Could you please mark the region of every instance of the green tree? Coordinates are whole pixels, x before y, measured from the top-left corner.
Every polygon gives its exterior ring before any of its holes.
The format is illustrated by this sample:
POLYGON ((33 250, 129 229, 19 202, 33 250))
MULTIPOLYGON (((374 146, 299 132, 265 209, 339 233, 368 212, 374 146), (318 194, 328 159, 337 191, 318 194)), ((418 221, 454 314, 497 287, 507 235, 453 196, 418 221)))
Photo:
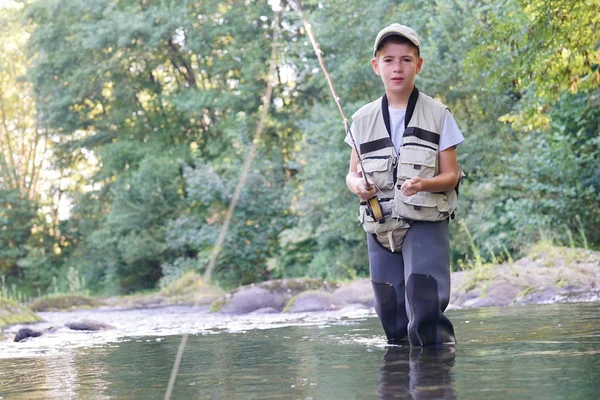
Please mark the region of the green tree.
MULTIPOLYGON (((24 2, 8 1, 0 5, 0 212, 0 275, 8 275, 9 280, 22 278, 30 281, 31 286, 44 287, 50 283, 48 279, 37 279, 37 273, 29 267, 34 257, 32 251, 45 259, 46 252, 53 258, 60 250, 60 234, 58 214, 58 207, 61 197, 59 182, 52 175, 52 169, 49 165, 52 147, 51 132, 40 124, 36 97, 32 85, 27 79, 27 72, 30 65, 26 49, 32 28, 23 23, 22 17, 24 2), (51 188, 59 186, 56 192, 51 188)), ((55 268, 47 268, 50 281, 55 268)))
MULTIPOLYGON (((539 239, 542 233, 552 236, 561 244, 569 244, 569 237, 583 229, 591 245, 600 246, 598 228, 599 214, 597 209, 600 187, 597 159, 600 151, 597 142, 599 127, 598 101, 600 52, 597 35, 593 35, 599 24, 600 1, 577 1, 573 2, 540 0, 532 2, 513 1, 505 4, 491 4, 481 15, 473 33, 481 38, 481 44, 471 47, 463 65, 484 78, 487 96, 493 96, 500 101, 510 100, 511 107, 496 115, 503 124, 507 146, 498 147, 512 150, 495 152, 498 161, 482 163, 492 172, 476 182, 469 188, 472 211, 467 220, 480 246, 488 245, 495 253, 507 248, 518 254, 529 244, 539 239)), ((499 142, 488 140, 496 146, 499 142)))
POLYGON ((515 0, 508 2, 490 4, 490 10, 482 14, 476 33, 481 39, 481 44, 471 50, 469 64, 475 67, 477 71, 485 74, 492 88, 510 87, 516 102, 513 110, 502 118, 505 121, 514 123, 514 127, 520 130, 545 129, 549 127, 549 114, 552 106, 565 92, 594 91, 600 86, 600 51, 596 33, 600 25, 600 0, 537 0, 533 1, 515 0))
MULTIPOLYGON (((78 160, 85 149, 99 159, 99 169, 90 179, 95 196, 73 195, 88 202, 81 210, 92 209, 102 212, 97 223, 81 221, 71 225, 75 235, 86 234, 78 243, 87 249, 78 256, 81 263, 86 251, 99 256, 89 268, 97 274, 95 281, 112 282, 122 291, 154 286, 160 276, 160 264, 174 261, 174 256, 165 248, 164 234, 168 221, 187 211, 177 204, 184 191, 181 172, 185 165, 192 165, 197 157, 215 165, 233 165, 234 159, 244 155, 244 146, 250 140, 267 78, 273 12, 265 2, 254 2, 244 5, 234 1, 180 2, 149 2, 105 0, 91 4, 80 0, 34 2, 26 12, 30 22, 37 27, 29 43, 36 63, 29 73, 40 98, 39 108, 45 125, 60 132, 63 139, 61 150, 72 160, 78 160), (158 187, 164 191, 162 201, 169 201, 165 190, 174 190, 177 200, 161 208, 143 196, 150 196, 158 187), (153 188, 145 186, 155 178, 162 183, 153 188), (98 230, 79 229, 77 226, 98 226, 98 230), (154 222, 149 232, 147 218, 154 222), (99 276, 105 273, 111 278, 107 280, 99 276)), ((275 98, 278 105, 264 135, 264 154, 278 163, 273 168, 287 180, 293 179, 294 171, 289 165, 290 149, 294 144, 294 107, 289 104, 294 95, 294 83, 290 81, 276 88, 275 98)), ((77 216, 92 217, 87 211, 77 216)), ((90 190, 80 185, 79 191, 90 190)))
MULTIPOLYGON (((228 287, 260 281, 274 277, 267 267, 267 260, 275 255, 279 249, 278 236, 280 232, 290 226, 294 219, 290 209, 289 189, 286 189, 286 178, 276 160, 259 159, 255 162, 234 214, 233 222, 228 232, 215 269, 214 279, 222 285, 228 287)), ((231 163, 212 166, 206 161, 199 159, 194 167, 186 167, 184 173, 186 185, 186 211, 170 224, 166 234, 166 242, 170 250, 175 252, 179 257, 172 262, 163 264, 166 280, 176 277, 187 269, 195 269, 202 273, 208 262, 217 236, 233 194, 242 160, 236 160, 231 163)))
POLYGON ((18 265, 18 261, 27 255, 26 245, 31 235, 31 230, 34 225, 36 215, 36 211, 30 202, 22 199, 18 191, 0 190, 0 275, 10 275, 18 277, 22 277, 23 274, 21 269, 18 265))

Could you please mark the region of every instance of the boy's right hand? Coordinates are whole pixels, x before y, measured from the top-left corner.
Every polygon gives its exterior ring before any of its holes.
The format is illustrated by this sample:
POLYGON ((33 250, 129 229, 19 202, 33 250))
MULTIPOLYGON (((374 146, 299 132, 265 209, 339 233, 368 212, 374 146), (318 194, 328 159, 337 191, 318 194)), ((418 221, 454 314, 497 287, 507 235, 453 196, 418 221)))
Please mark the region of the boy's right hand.
POLYGON ((369 182, 370 186, 367 190, 367 185, 364 179, 362 177, 359 181, 358 179, 357 182, 355 186, 355 193, 359 196, 361 200, 368 200, 373 197, 374 197, 376 193, 376 189, 373 183, 369 182))

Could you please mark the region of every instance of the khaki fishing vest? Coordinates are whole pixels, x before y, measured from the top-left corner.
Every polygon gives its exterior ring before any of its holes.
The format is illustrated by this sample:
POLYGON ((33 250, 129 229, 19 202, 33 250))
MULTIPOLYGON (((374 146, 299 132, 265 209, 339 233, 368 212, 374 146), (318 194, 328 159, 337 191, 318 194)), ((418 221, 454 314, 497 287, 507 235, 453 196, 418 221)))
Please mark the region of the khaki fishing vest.
POLYGON ((398 160, 390 137, 390 126, 388 105, 386 95, 364 106, 353 115, 352 131, 360 144, 359 151, 367 178, 373 182, 377 189, 377 195, 383 211, 384 221, 376 222, 370 214, 366 202, 360 203, 359 220, 366 232, 382 235, 394 229, 409 227, 411 221, 435 221, 447 219, 452 216, 457 204, 457 189, 442 193, 420 192, 412 196, 404 196, 400 190, 403 182, 413 177, 432 178, 438 174, 438 153, 440 137, 443 127, 446 106, 426 95, 419 92, 415 87, 409 101, 405 122, 405 129, 399 149, 398 160))

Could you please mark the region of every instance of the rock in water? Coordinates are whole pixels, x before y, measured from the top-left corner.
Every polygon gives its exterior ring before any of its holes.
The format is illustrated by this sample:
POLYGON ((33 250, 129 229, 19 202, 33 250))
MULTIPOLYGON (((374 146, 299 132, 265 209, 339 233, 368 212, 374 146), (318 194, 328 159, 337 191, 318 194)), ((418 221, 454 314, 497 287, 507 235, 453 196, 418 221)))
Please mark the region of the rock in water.
POLYGON ((115 329, 115 327, 105 323, 97 321, 87 320, 81 320, 83 321, 65 323, 65 326, 73 330, 101 331, 102 330, 115 329))
POLYGON ((17 333, 14 339, 14 342, 20 342, 30 337, 38 337, 42 335, 42 332, 33 330, 29 328, 21 328, 17 333))

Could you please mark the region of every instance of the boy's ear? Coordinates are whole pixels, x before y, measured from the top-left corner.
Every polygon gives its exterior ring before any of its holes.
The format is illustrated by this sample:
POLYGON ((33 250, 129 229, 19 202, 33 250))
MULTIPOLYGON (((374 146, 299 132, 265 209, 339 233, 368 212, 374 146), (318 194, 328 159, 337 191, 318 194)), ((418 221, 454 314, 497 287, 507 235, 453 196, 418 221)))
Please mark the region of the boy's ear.
POLYGON ((416 74, 417 72, 417 75, 420 71, 422 67, 423 63, 423 58, 419 57, 417 64, 416 74))
POLYGON ((371 61, 372 66, 374 71, 376 75, 380 76, 379 65, 378 66, 378 61, 377 57, 373 57, 371 61))

